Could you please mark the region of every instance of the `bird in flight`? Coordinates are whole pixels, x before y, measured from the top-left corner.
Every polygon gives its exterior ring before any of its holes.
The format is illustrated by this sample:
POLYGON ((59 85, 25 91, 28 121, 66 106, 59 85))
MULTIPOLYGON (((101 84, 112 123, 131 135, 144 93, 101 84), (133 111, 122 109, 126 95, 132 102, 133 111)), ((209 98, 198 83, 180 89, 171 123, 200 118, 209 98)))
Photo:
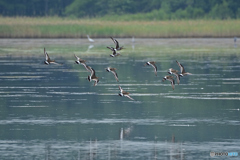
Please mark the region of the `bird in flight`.
POLYGON ((46 53, 46 49, 44 47, 44 52, 46 60, 43 62, 47 65, 48 65, 52 63, 55 64, 59 64, 60 66, 60 64, 55 62, 55 60, 51 60, 47 52, 46 53))
POLYGON ((74 55, 76 59, 75 63, 78 64, 82 64, 85 68, 87 71, 91 72, 91 69, 90 71, 89 66, 88 68, 85 62, 86 62, 86 61, 80 58, 74 54, 74 55))
POLYGON ((119 85, 119 89, 120 91, 119 96, 122 96, 120 97, 124 96, 132 100, 135 100, 133 98, 129 96, 129 92, 124 91, 119 85))
POLYGON ((175 84, 174 77, 169 75, 168 75, 164 77, 162 81, 164 82, 166 80, 170 81, 172 86, 173 91, 174 90, 175 84))
POLYGON ((155 74, 157 77, 157 66, 154 64, 157 63, 153 61, 150 61, 146 62, 144 66, 149 65, 151 65, 154 69, 155 74))
POLYGON ((180 74, 181 77, 188 75, 192 75, 192 73, 186 72, 185 69, 182 64, 181 64, 177 61, 176 61, 178 65, 180 68, 181 73, 180 74))
POLYGON ((117 51, 121 51, 119 50, 124 49, 122 45, 120 48, 119 43, 116 39, 115 39, 112 37, 110 37, 114 43, 115 44, 115 48, 113 48, 117 51))
POLYGON ((94 84, 95 87, 98 83, 99 82, 99 78, 97 76, 96 78, 95 70, 89 66, 86 67, 91 71, 91 75, 89 76, 88 77, 89 83, 91 80, 95 81, 94 84))
POLYGON ((118 78, 118 76, 116 72, 116 68, 113 68, 110 67, 106 68, 107 73, 108 72, 112 72, 115 77, 116 80, 119 81, 118 78))
POLYGON ((180 74, 179 76, 178 71, 171 68, 170 68, 168 72, 170 74, 174 74, 176 76, 178 85, 179 85, 180 81, 180 74))

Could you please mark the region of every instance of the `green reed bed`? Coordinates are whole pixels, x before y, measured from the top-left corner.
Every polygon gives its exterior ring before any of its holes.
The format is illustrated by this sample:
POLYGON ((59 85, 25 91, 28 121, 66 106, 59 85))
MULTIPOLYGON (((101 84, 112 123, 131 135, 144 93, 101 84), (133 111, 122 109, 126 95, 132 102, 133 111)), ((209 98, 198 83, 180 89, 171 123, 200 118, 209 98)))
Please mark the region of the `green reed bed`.
POLYGON ((0 17, 0 37, 3 38, 79 38, 83 37, 85 38, 88 33, 93 38, 99 37, 99 38, 112 36, 117 37, 133 37, 131 36, 146 38, 182 38, 205 37, 229 37, 240 36, 240 20, 182 20, 160 21, 117 21, 117 22, 105 20, 95 19, 65 19, 57 17, 34 18, 24 17, 8 18, 10 17, 0 17))

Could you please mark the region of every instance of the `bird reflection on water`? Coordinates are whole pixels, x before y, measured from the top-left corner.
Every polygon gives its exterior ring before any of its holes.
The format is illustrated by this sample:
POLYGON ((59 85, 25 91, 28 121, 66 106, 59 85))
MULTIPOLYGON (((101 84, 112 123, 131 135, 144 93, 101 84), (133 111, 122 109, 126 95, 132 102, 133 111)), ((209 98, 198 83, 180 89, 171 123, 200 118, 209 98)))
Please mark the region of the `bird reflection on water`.
MULTIPOLYGON (((64 145, 62 146, 51 145, 49 144, 45 146, 45 156, 44 156, 46 160, 63 158, 61 154, 59 154, 60 150, 65 150, 64 152, 68 153, 68 157, 79 160, 82 159, 94 160, 101 159, 131 159, 131 157, 147 159, 153 159, 155 160, 165 158, 172 160, 185 160, 185 150, 182 144, 183 143, 175 142, 175 140, 169 141, 168 140, 164 141, 158 141, 156 137, 154 141, 143 142, 139 141, 127 140, 124 139, 107 141, 99 141, 95 138, 94 140, 84 141, 77 145, 73 145, 72 147, 64 145)), ((123 131, 123 128, 120 130, 123 131)), ((127 130, 130 128, 126 128, 127 130)))

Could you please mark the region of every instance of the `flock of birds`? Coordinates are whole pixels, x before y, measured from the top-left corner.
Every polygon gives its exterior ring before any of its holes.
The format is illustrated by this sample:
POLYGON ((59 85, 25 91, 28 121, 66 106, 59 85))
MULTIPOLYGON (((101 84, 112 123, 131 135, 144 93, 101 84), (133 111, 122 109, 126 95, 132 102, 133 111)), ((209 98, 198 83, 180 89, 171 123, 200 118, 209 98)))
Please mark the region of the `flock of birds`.
MULTIPOLYGON (((182 64, 177 61, 176 62, 180 68, 180 74, 179 71, 172 68, 170 68, 168 72, 170 75, 165 75, 167 76, 163 77, 163 83, 166 79, 167 80, 171 82, 172 89, 174 90, 175 85, 175 78, 177 79, 178 86, 180 82, 180 77, 182 77, 188 75, 193 75, 190 73, 185 71, 185 69, 182 64), (175 75, 175 77, 174 76, 170 76, 173 75, 175 75)), ((86 60, 84 60, 80 58, 74 54, 75 58, 76 58, 75 63, 78 64, 82 64, 85 68, 87 71, 91 73, 87 78, 89 82, 94 81, 94 86, 96 86, 97 85, 99 81, 99 77, 96 76, 96 73, 94 69, 86 64, 86 60)), ((112 51, 111 57, 116 57, 120 55, 121 54, 117 51, 124 49, 122 45, 120 48, 119 42, 115 39, 112 37, 110 37, 114 43, 115 44, 115 48, 113 47, 106 47, 112 51)), ((46 60, 43 62, 47 65, 52 64, 61 64, 54 61, 56 60, 51 60, 44 47, 44 52, 46 60)), ((131 93, 124 91, 119 85, 119 89, 120 91, 119 96, 123 97, 124 96, 132 100, 134 100, 129 94, 131 93)), ((156 62, 154 61, 149 61, 145 63, 144 66, 148 65, 153 67, 155 75, 157 76, 157 69, 156 62)), ((116 68, 108 67, 109 68, 105 68, 107 72, 111 72, 114 76, 117 82, 119 82, 117 73, 116 72, 116 68)), ((87 34, 88 39, 90 42, 94 42, 93 38, 92 40, 87 34)))

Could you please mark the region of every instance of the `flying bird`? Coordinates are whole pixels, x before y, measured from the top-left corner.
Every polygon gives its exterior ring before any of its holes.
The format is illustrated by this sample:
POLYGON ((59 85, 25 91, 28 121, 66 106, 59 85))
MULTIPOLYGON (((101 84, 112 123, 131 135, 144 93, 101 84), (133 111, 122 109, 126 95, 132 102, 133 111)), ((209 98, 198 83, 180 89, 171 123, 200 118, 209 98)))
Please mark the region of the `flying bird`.
POLYGON ((89 77, 88 75, 88 79, 89 83, 91 80, 95 81, 94 84, 95 87, 98 83, 99 82, 99 78, 97 76, 96 78, 95 70, 89 66, 86 67, 91 71, 91 75, 89 77))
POLYGON ((151 65, 154 69, 155 74, 157 77, 157 66, 154 64, 157 63, 153 61, 150 61, 146 62, 144 66, 149 65, 151 65))
POLYGON ((129 92, 125 92, 119 85, 119 89, 120 91, 119 96, 122 96, 120 97, 124 96, 132 100, 135 100, 129 96, 129 92))
POLYGON ((46 60, 43 62, 47 65, 48 65, 52 63, 54 64, 58 64, 60 63, 56 63, 55 60, 51 60, 48 54, 45 49, 44 47, 44 52, 46 60))
POLYGON ((116 80, 119 81, 118 78, 118 76, 116 72, 116 68, 113 68, 109 67, 105 69, 107 70, 105 71, 112 72, 115 77, 116 80))
POLYGON ((178 71, 171 68, 170 68, 168 72, 170 74, 174 74, 176 76, 178 85, 179 85, 180 81, 180 74, 179 76, 178 71))
POLYGON ((87 62, 86 61, 80 58, 74 54, 74 55, 76 59, 75 63, 79 64, 83 63, 87 62))
POLYGON ((74 54, 74 55, 76 59, 75 63, 78 64, 82 64, 85 68, 87 71, 91 72, 91 69, 90 71, 89 66, 88 68, 85 62, 86 62, 86 61, 80 58, 74 54))
POLYGON ((119 43, 116 39, 115 39, 112 37, 110 37, 113 41, 115 45, 115 50, 118 51, 122 49, 124 49, 122 45, 120 48, 119 43))
POLYGON ((182 64, 181 64, 177 61, 176 61, 179 67, 180 67, 181 73, 179 75, 182 77, 188 75, 193 75, 190 73, 185 71, 185 70, 182 64))
POLYGON ((162 81, 164 82, 166 80, 170 81, 172 86, 173 91, 174 90, 175 84, 174 77, 169 75, 168 75, 164 77, 162 81))

